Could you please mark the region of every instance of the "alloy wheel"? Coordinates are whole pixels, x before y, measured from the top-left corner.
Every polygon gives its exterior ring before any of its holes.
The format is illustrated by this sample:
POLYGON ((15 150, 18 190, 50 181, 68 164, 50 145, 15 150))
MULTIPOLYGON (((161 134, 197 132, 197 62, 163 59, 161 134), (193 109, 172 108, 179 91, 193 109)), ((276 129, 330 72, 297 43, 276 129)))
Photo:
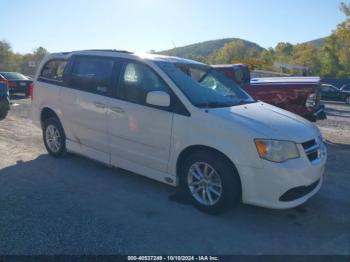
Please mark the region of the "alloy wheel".
POLYGON ((56 153, 60 150, 61 146, 61 136, 59 131, 57 127, 53 125, 48 125, 45 131, 45 136, 47 145, 52 152, 56 153))
POLYGON ((216 204, 220 199, 222 195, 223 189, 222 182, 220 176, 217 172, 212 166, 207 163, 203 162, 196 162, 190 167, 188 172, 187 179, 188 186, 193 197, 201 204, 208 206, 212 206, 216 204))

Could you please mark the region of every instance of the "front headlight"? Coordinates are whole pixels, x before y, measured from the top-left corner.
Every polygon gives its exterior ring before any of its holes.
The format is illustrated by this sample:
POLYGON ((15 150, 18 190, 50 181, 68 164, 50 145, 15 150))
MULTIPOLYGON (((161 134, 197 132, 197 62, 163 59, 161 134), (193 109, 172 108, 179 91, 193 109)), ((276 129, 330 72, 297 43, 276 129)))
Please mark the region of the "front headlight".
POLYGON ((294 159, 300 157, 299 151, 296 144, 294 142, 288 141, 273 140, 261 139, 255 139, 255 143, 259 156, 264 159, 269 161, 276 162, 281 163, 279 162, 284 162, 290 159, 294 159))
POLYGON ((305 107, 306 106, 308 108, 312 108, 316 106, 317 97, 316 93, 313 93, 309 95, 306 101, 305 107))

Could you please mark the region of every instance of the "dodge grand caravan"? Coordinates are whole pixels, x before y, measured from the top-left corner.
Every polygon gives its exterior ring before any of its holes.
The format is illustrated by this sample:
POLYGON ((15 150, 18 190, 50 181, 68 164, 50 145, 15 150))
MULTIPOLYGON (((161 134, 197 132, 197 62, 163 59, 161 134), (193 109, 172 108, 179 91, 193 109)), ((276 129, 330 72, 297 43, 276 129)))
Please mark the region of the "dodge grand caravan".
POLYGON ((303 203, 316 193, 321 187, 327 155, 323 139, 317 127, 308 121, 294 114, 262 102, 256 101, 222 73, 207 65, 190 60, 156 55, 139 55, 124 51, 108 50, 89 50, 66 53, 49 54, 43 61, 36 74, 32 97, 32 118, 34 123, 42 128, 44 143, 48 152, 54 157, 60 157, 67 152, 73 152, 112 166, 120 167, 179 188, 197 208, 209 213, 217 213, 228 209, 238 202, 279 209, 290 208, 303 203))

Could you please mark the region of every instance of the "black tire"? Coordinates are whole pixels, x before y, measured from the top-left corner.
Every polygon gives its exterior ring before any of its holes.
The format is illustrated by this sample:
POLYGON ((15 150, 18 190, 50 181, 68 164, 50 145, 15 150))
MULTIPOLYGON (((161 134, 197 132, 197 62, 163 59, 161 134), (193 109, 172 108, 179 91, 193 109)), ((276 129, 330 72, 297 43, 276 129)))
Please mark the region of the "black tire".
POLYGON ((0 101, 0 120, 2 120, 6 118, 8 114, 9 108, 9 104, 6 102, 4 102, 0 101))
POLYGON ((346 104, 350 104, 350 96, 349 96, 345 98, 345 102, 346 104))
POLYGON ((180 172, 180 190, 192 203, 195 207, 204 212, 210 214, 219 214, 229 210, 239 203, 241 200, 241 184, 238 173, 232 164, 226 159, 218 153, 207 151, 200 151, 202 152, 197 152, 189 156, 183 163, 180 172), (215 169, 221 180, 221 195, 215 204, 204 204, 198 201, 192 193, 189 184, 188 178, 190 169, 196 163, 207 163, 211 167, 215 169))
POLYGON ((0 107, 0 121, 5 119, 6 118, 8 114, 8 110, 7 109, 5 110, 6 109, 2 110, 0 107))
POLYGON ((47 150, 50 155, 57 158, 65 156, 66 152, 66 139, 64 131, 62 126, 60 122, 57 118, 53 117, 55 118, 50 118, 44 121, 43 124, 43 138, 45 146, 47 150), (59 146, 56 147, 59 149, 53 149, 53 146, 50 146, 48 140, 48 129, 50 128, 54 128, 54 130, 58 132, 59 136, 57 139, 59 146))

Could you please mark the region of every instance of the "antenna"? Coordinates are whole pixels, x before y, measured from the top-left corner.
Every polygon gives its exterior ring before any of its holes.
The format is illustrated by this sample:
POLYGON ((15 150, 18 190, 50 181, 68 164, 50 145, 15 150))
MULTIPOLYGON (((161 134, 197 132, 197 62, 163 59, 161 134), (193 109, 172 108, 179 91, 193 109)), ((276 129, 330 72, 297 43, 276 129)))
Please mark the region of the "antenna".
POLYGON ((175 48, 176 48, 175 41, 173 40, 171 41, 174 47, 175 48))

